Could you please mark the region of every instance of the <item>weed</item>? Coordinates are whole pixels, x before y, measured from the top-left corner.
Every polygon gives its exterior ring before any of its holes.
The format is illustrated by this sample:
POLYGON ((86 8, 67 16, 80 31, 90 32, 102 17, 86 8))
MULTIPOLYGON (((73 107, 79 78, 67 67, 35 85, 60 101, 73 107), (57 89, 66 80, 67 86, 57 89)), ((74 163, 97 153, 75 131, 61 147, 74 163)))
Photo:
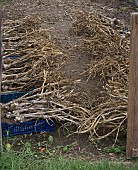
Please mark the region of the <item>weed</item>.
POLYGON ((52 144, 54 140, 53 136, 49 136, 48 138, 48 142, 51 144, 52 144))
POLYGON ((66 152, 69 150, 68 146, 64 146, 66 147, 63 147, 63 151, 66 152))
POLYGON ((102 150, 107 153, 111 153, 120 154, 125 151, 125 147, 121 146, 114 146, 110 147, 106 147, 102 150))
POLYGON ((126 11, 127 9, 127 7, 122 7, 121 6, 120 11, 126 11))

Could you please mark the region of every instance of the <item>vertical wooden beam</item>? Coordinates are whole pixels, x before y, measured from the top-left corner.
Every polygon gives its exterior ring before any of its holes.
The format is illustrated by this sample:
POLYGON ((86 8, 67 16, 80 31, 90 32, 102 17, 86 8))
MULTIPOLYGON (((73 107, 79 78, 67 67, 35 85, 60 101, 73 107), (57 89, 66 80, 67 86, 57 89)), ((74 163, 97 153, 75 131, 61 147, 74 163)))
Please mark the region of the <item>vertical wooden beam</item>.
MULTIPOLYGON (((2 21, 2 13, 0 10, 0 95, 1 93, 1 87, 2 73, 2 33, 1 29, 2 21)), ((0 154, 1 154, 3 150, 2 139, 2 132, 1 119, 1 104, 0 106, 0 154)))
POLYGON ((135 17, 135 21, 136 25, 134 26, 137 27, 133 30, 135 30, 135 36, 134 34, 135 39, 133 39, 134 43, 135 43, 135 47, 134 51, 135 59, 136 59, 135 64, 136 65, 135 68, 135 82, 136 86, 135 84, 136 88, 135 86, 136 91, 135 92, 136 94, 135 101, 136 99, 135 103, 136 101, 135 108, 134 117, 133 121, 134 119, 133 126, 133 144, 132 153, 132 157, 138 157, 138 12, 135 17))
POLYGON ((128 102, 128 115, 127 132, 127 142, 126 157, 129 159, 133 157, 136 152, 136 150, 138 146, 138 13, 132 13, 131 16, 131 31, 130 50, 130 58, 129 63, 130 61, 129 72, 129 83, 128 102))

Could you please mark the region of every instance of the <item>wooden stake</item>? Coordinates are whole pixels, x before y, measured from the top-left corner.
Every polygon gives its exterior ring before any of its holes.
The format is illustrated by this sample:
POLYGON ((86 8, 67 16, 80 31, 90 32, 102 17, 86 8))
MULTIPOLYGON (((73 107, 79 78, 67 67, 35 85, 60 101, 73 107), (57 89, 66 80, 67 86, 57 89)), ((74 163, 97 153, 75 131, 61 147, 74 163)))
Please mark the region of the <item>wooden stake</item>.
MULTIPOLYGON (((2 33, 1 29, 2 21, 1 23, 2 19, 2 14, 0 10, 0 95, 1 93, 1 87, 2 73, 2 33)), ((1 154, 3 150, 2 139, 2 132, 1 119, 1 104, 0 106, 0 154, 1 154)))
POLYGON ((129 85, 128 104, 128 115, 127 134, 127 146, 126 155, 127 159, 131 159, 133 157, 138 157, 138 152, 136 152, 138 148, 138 13, 132 13, 131 16, 131 33, 130 52, 130 59, 129 78, 129 85))

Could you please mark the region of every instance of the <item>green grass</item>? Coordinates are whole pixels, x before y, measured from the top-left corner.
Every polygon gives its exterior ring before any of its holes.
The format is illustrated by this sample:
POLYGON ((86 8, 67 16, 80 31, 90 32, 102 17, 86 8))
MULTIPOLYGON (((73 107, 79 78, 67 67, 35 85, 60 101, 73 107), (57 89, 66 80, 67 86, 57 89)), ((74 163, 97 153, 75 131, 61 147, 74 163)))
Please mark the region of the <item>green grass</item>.
POLYGON ((119 164, 112 164, 107 161, 102 161, 98 163, 90 162, 86 162, 78 160, 69 160, 62 157, 58 156, 54 158, 44 158, 36 157, 35 153, 34 153, 29 150, 24 149, 21 153, 18 153, 14 151, 6 152, 6 151, 2 153, 0 161, 0 170, 137 170, 138 168, 138 164, 137 164, 133 167, 127 167, 123 165, 119 164))
POLYGON ((8 1, 7 2, 12 0, 0 0, 0 3, 4 2, 8 1))

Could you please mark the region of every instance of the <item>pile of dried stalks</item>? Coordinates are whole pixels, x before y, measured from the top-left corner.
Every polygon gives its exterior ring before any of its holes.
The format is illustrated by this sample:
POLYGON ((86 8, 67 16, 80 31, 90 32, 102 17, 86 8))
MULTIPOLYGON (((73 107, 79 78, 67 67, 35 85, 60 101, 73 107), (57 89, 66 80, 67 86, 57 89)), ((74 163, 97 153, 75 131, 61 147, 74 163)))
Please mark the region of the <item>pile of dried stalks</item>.
POLYGON ((89 117, 89 110, 81 107, 81 106, 71 102, 71 98, 76 96, 73 90, 73 86, 75 85, 77 81, 72 82, 68 79, 64 79, 60 71, 61 67, 65 64, 65 59, 63 54, 55 44, 53 38, 50 37, 47 30, 39 28, 38 24, 39 20, 34 16, 30 16, 23 19, 14 21, 8 21, 3 24, 3 47, 4 51, 3 62, 3 71, 2 88, 3 92, 24 91, 29 91, 26 95, 8 103, 3 104, 3 115, 6 115, 6 117, 18 121, 22 122, 37 118, 53 119, 67 121, 76 125, 79 127, 82 121, 85 117, 89 117))
POLYGON ((82 125, 82 132, 92 131, 91 134, 95 134, 98 138, 103 138, 111 134, 116 131, 117 131, 116 139, 118 136, 118 132, 121 130, 126 128, 125 124, 127 116, 128 88, 128 83, 129 53, 129 33, 124 36, 120 35, 120 27, 111 22, 112 20, 103 16, 90 13, 83 13, 78 16, 76 23, 74 22, 72 30, 74 30, 75 34, 83 38, 83 43, 81 47, 82 52, 86 52, 90 54, 92 59, 91 58, 91 63, 88 70, 84 74, 88 76, 88 80, 97 76, 101 76, 101 81, 104 81, 104 85, 103 90, 98 94, 97 98, 93 104, 92 112, 92 116, 85 121, 89 124, 89 129, 86 124, 84 128, 82 125), (99 136, 98 133, 100 128, 109 128, 111 131, 103 136, 99 136))
POLYGON ((2 88, 4 92, 13 91, 26 91, 31 89, 29 88, 34 88, 34 90, 28 92, 27 94, 20 98, 5 104, 3 104, 3 112, 6 114, 7 118, 14 118, 15 121, 25 121, 37 118, 53 119, 66 121, 76 125, 78 133, 90 133, 90 138, 92 141, 95 137, 99 139, 104 138, 116 131, 118 136, 118 131, 124 128, 124 123, 126 119, 127 103, 128 73, 128 40, 122 39, 118 32, 113 29, 107 19, 100 17, 100 18, 92 14, 82 14, 73 25, 72 30, 78 35, 82 35, 84 42, 82 51, 91 54, 92 60, 89 70, 85 72, 89 78, 99 75, 105 80, 105 86, 103 91, 98 96, 91 108, 83 107, 84 100, 79 103, 79 104, 72 102, 72 98, 79 99, 79 92, 75 94, 73 89, 77 82, 77 81, 72 82, 69 80, 63 78, 60 72, 60 69, 64 63, 63 53, 57 48, 50 36, 48 36, 47 30, 40 29, 38 25, 39 20, 33 17, 27 17, 21 20, 15 21, 7 21, 3 26, 4 37, 3 41, 4 51, 4 55, 2 88), (105 134, 101 136, 97 133, 101 132, 101 129, 110 129, 105 131, 105 134), (14 59, 6 58, 8 55, 17 57, 14 59))
POLYGON ((26 91, 32 88, 36 88, 46 84, 55 82, 60 80, 59 69, 62 66, 61 57, 63 57, 62 52, 56 48, 55 44, 52 41, 49 35, 47 30, 42 29, 38 28, 39 19, 34 16, 30 16, 21 20, 11 21, 6 21, 3 25, 3 48, 4 53, 2 81, 2 90, 7 92, 8 91, 26 91))

